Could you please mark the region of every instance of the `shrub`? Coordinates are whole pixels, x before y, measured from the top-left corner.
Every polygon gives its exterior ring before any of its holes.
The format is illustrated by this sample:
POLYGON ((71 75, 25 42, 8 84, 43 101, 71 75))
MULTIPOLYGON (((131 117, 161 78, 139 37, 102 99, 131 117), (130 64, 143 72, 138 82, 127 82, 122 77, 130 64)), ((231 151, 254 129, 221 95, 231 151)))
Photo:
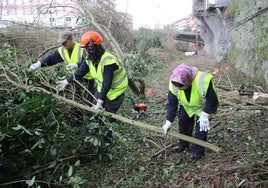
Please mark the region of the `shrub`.
MULTIPOLYGON (((41 180, 49 184, 64 185, 68 184, 75 185, 80 185, 85 182, 82 178, 70 173, 66 176, 68 168, 70 169, 69 158, 75 158, 81 154, 86 152, 92 155, 100 154, 108 149, 111 142, 116 141, 116 137, 111 141, 107 139, 107 135, 111 129, 111 125, 103 126, 96 122, 97 116, 95 118, 86 116, 87 121, 81 120, 83 124, 72 123, 68 120, 78 116, 75 114, 78 110, 63 103, 58 101, 50 94, 34 91, 30 91, 25 88, 15 88, 5 76, 7 75, 16 82, 23 86, 42 87, 42 81, 46 80, 48 84, 53 84, 59 76, 63 74, 57 66, 53 71, 53 74, 49 74, 49 79, 40 80, 35 74, 27 72, 27 63, 22 64, 17 61, 18 57, 17 51, 5 42, 0 47, 0 69, 1 81, 0 86, 1 90, 0 97, 0 174, 0 182, 10 182, 22 179, 23 187, 26 182, 29 186, 41 180), (28 178, 27 182, 23 181, 28 178)), ((44 69, 44 72, 50 72, 50 69, 44 69)))

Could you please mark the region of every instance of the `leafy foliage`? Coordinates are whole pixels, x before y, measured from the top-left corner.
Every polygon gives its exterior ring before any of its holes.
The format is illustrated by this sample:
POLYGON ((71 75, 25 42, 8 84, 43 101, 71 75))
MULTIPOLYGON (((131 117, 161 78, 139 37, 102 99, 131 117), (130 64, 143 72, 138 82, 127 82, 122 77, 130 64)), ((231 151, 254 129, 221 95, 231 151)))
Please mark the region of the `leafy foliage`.
POLYGON ((125 65, 131 78, 138 77, 142 77, 147 75, 153 71, 156 68, 160 67, 162 63, 162 60, 154 54, 150 53, 150 49, 155 48, 162 48, 161 41, 161 33, 159 32, 148 29, 141 28, 138 32, 134 34, 134 39, 132 40, 133 50, 131 53, 126 54, 125 61, 125 65))
MULTIPOLYGON (((21 64, 17 60, 19 53, 8 44, 3 43, 1 47, 0 60, 1 66, 0 70, 1 76, 1 80, 0 87, 2 91, 0 94, 0 157, 0 182, 8 182, 17 179, 27 179, 21 184, 31 186, 40 184, 40 179, 48 184, 63 185, 71 185, 77 188, 86 182, 84 178, 76 175, 74 169, 79 169, 78 162, 72 166, 69 159, 75 159, 81 154, 88 156, 102 156, 103 151, 107 152, 112 143, 116 141, 116 136, 107 138, 108 135, 112 129, 110 125, 104 126, 98 122, 99 116, 94 117, 90 114, 85 114, 77 109, 68 106, 58 101, 50 94, 18 88, 15 89, 5 75, 17 82, 26 85, 30 85, 42 87, 49 87, 41 84, 48 83, 53 85, 58 78, 66 73, 61 71, 60 65, 52 70, 45 68, 44 73, 40 72, 36 74, 28 72, 25 64, 21 64), (46 72, 50 77, 45 77, 46 72)), ((111 158, 110 153, 107 157, 111 158)), ((66 95, 72 94, 67 92, 66 95)), ((113 129, 114 133, 117 130, 113 129)))
POLYGON ((162 48, 161 39, 163 37, 163 33, 154 30, 142 28, 140 28, 138 32, 133 35, 135 36, 134 39, 132 41, 133 45, 133 49, 139 53, 143 55, 145 55, 147 51, 151 48, 162 48))

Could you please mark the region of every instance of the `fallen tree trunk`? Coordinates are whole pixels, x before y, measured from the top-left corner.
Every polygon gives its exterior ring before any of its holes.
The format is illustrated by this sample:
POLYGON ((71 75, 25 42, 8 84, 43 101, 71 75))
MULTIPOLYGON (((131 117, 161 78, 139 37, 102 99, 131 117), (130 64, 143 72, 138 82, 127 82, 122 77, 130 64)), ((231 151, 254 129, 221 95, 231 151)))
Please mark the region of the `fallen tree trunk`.
MULTIPOLYGON (((163 133, 163 129, 160 127, 153 126, 142 122, 134 121, 136 120, 131 120, 122 116, 115 114, 102 110, 96 110, 92 108, 76 102, 76 101, 71 100, 61 96, 54 94, 52 94, 54 97, 60 100, 72 105, 81 109, 95 113, 100 113, 101 115, 105 115, 115 119, 121 122, 126 123, 130 125, 133 125, 140 128, 145 129, 156 132, 161 133, 163 133)), ((220 152, 222 150, 221 149, 214 145, 204 141, 191 137, 181 134, 174 132, 170 131, 166 134, 175 137, 182 140, 196 144, 204 147, 214 151, 216 152, 220 152)))
MULTIPOLYGON (((122 116, 108 112, 104 110, 97 110, 88 106, 82 104, 70 99, 64 97, 54 93, 52 93, 43 88, 39 87, 29 86, 25 84, 21 83, 18 83, 10 78, 6 73, 7 72, 3 69, 5 73, 4 75, 9 83, 19 88, 21 88, 30 91, 44 92, 45 93, 50 94, 57 99, 62 101, 71 105, 87 111, 102 115, 108 116, 117 120, 121 122, 141 128, 163 134, 163 131, 161 127, 158 127, 154 126, 141 122, 140 122, 126 118, 122 116)), ((166 134, 176 138, 192 143, 199 145, 214 151, 218 152, 222 150, 218 147, 214 145, 204 141, 191 137, 181 134, 174 132, 170 131, 166 134)))

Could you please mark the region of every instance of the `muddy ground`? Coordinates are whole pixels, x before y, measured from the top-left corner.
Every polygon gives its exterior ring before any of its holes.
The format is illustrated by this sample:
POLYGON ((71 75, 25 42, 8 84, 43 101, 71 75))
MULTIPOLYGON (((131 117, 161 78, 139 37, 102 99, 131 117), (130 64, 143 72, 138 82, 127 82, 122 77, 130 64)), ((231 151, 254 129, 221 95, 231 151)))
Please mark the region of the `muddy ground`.
MULTIPOLYGON (((139 129, 129 125, 125 125, 124 141, 120 144, 113 147, 110 152, 113 154, 113 160, 99 163, 91 161, 90 166, 90 170, 86 169, 81 174, 88 179, 90 186, 105 187, 218 187, 268 187, 268 151, 267 147, 268 139, 267 135, 268 127, 267 129, 268 120, 267 111, 260 107, 249 104, 245 101, 251 103, 252 91, 256 91, 258 88, 252 79, 237 71, 229 64, 226 62, 219 64, 214 62, 212 58, 199 55, 192 57, 185 57, 180 53, 173 55, 172 61, 167 61, 158 69, 154 71, 145 78, 146 88, 151 88, 155 91, 155 95, 146 99, 136 98, 137 102, 147 102, 148 108, 145 117, 141 117, 137 120, 161 127, 165 121, 165 109, 168 87, 169 76, 171 72, 178 64, 183 63, 198 67, 200 70, 214 73, 214 84, 225 89, 217 88, 220 98, 220 105, 217 114, 211 122, 211 130, 208 135, 208 142, 214 144, 222 149, 221 153, 216 153, 212 151, 206 150, 206 156, 196 163, 188 163, 188 158, 191 152, 187 151, 180 154, 172 154, 169 148, 157 156, 155 154, 163 148, 173 145, 177 143, 177 139, 160 134, 139 129), (234 97, 226 90, 231 90, 235 88, 239 88, 239 96, 234 97)), ((131 113, 130 99, 126 97, 126 101, 119 113, 134 120, 136 116, 131 113)), ((171 129, 177 132, 177 119, 171 129)))

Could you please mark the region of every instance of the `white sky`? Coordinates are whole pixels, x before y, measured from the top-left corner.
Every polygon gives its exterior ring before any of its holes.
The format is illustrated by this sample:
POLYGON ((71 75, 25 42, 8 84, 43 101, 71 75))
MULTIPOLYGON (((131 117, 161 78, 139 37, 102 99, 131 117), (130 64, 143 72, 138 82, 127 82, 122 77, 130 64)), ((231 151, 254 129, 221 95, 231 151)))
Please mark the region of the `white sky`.
POLYGON ((116 9, 120 11, 130 13, 133 17, 134 30, 142 26, 144 27, 153 28, 151 29, 158 27, 158 24, 161 28, 164 25, 170 24, 178 20, 191 14, 192 12, 192 0, 116 0, 117 5, 116 9))

